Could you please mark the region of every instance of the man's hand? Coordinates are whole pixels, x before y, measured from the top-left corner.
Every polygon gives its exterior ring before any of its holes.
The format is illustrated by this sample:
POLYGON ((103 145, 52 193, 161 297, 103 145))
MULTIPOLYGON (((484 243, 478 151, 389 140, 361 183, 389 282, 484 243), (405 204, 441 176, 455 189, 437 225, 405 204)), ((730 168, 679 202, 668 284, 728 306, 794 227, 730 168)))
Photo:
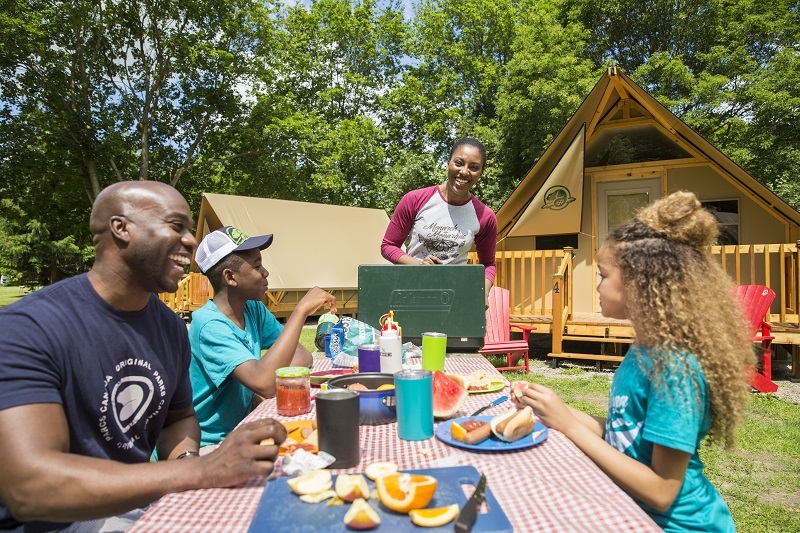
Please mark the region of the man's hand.
POLYGON ((203 462, 203 474, 206 488, 234 486, 256 476, 268 476, 273 470, 275 461, 279 453, 279 447, 285 440, 287 436, 284 426, 271 418, 243 424, 228 435, 216 450, 203 457, 183 459, 184 461, 203 462), (272 439, 273 444, 260 444, 267 439, 272 439))

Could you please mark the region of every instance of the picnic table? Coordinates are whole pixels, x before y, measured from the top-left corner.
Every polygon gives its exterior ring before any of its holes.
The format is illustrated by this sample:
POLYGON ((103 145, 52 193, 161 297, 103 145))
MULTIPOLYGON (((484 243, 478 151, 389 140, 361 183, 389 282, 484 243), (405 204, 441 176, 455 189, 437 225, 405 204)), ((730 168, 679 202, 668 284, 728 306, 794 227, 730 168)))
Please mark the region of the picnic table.
MULTIPOLYGON (((357 467, 333 472, 362 472, 366 465, 378 461, 395 461, 403 470, 472 465, 487 475, 489 487, 516 531, 661 531, 645 512, 563 434, 551 429, 546 441, 536 447, 499 453, 473 452, 446 445, 435 437, 422 441, 403 441, 397 437, 397 423, 360 427, 361 462, 357 467)), ((166 495, 157 502, 128 530, 134 533, 177 531, 243 532, 247 530, 259 504, 267 479, 259 477, 233 488, 204 489, 166 495)), ((445 364, 446 372, 464 375, 480 370, 496 374, 507 386, 496 393, 471 394, 457 416, 466 416, 504 394, 509 394, 508 383, 484 357, 447 356, 445 364)), ((254 421, 269 417, 282 421, 315 418, 315 410, 301 417, 282 417, 277 414, 275 399, 261 403, 244 421, 254 421)), ((314 362, 314 372, 332 369, 329 358, 314 362)), ((509 408, 510 403, 503 403, 484 412, 489 415, 500 414, 509 408)), ((279 460, 271 478, 280 474, 279 460)))

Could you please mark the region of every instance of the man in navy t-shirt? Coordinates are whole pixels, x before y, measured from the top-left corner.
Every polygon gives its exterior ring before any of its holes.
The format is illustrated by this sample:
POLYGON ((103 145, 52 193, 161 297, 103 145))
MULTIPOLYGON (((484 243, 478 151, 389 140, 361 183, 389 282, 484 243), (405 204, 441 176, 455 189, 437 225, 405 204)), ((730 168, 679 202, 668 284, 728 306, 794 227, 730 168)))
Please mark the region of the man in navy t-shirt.
POLYGON ((209 455, 199 458, 200 429, 193 407, 189 374, 190 352, 186 328, 181 319, 162 304, 154 293, 175 291, 197 243, 191 232, 193 222, 187 202, 175 189, 159 182, 121 182, 104 189, 95 200, 90 220, 97 256, 91 271, 40 290, 0 311, 0 473, 0 530, 49 531, 80 520, 81 530, 109 528, 105 518, 143 507, 167 493, 197 488, 232 486, 256 475, 269 475, 285 432, 279 423, 266 420, 242 426, 209 455), (253 446, 268 438, 275 439, 275 446, 253 446), (161 461, 149 463, 154 449, 161 461))

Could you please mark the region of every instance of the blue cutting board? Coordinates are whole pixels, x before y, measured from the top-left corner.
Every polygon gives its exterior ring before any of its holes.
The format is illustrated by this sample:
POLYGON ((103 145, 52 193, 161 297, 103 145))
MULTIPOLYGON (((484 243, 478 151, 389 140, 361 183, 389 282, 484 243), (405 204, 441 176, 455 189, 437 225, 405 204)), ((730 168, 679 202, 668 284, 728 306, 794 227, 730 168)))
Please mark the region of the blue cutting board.
MULTIPOLYGON (((355 531, 344 526, 343 518, 351 504, 327 507, 326 502, 311 504, 301 501, 287 484, 287 478, 283 477, 268 481, 249 530, 251 532, 289 533, 350 532, 355 531)), ((467 501, 462 484, 477 485, 480 475, 476 468, 471 466, 454 467, 411 470, 405 472, 434 476, 437 480, 437 489, 428 507, 435 508, 457 503, 460 509, 467 501)), ((381 524, 371 531, 382 531, 453 532, 453 522, 437 528, 424 528, 414 525, 408 515, 395 513, 375 499, 368 501, 381 517, 381 524)), ((489 488, 486 492, 487 513, 479 514, 472 531, 476 533, 511 533, 513 529, 507 517, 489 488)), ((370 489, 374 489, 374 483, 369 480, 370 489)))

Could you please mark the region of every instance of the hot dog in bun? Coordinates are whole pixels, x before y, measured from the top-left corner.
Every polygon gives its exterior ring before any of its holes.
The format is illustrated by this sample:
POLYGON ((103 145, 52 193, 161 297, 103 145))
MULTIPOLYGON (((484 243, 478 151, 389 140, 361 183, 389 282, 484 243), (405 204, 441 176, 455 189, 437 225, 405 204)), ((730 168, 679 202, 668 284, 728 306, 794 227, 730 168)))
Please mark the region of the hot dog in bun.
POLYGON ((535 421, 531 407, 525 407, 521 409, 513 408, 506 412, 493 418, 490 422, 491 431, 498 439, 508 442, 513 442, 522 438, 534 431, 535 421))

